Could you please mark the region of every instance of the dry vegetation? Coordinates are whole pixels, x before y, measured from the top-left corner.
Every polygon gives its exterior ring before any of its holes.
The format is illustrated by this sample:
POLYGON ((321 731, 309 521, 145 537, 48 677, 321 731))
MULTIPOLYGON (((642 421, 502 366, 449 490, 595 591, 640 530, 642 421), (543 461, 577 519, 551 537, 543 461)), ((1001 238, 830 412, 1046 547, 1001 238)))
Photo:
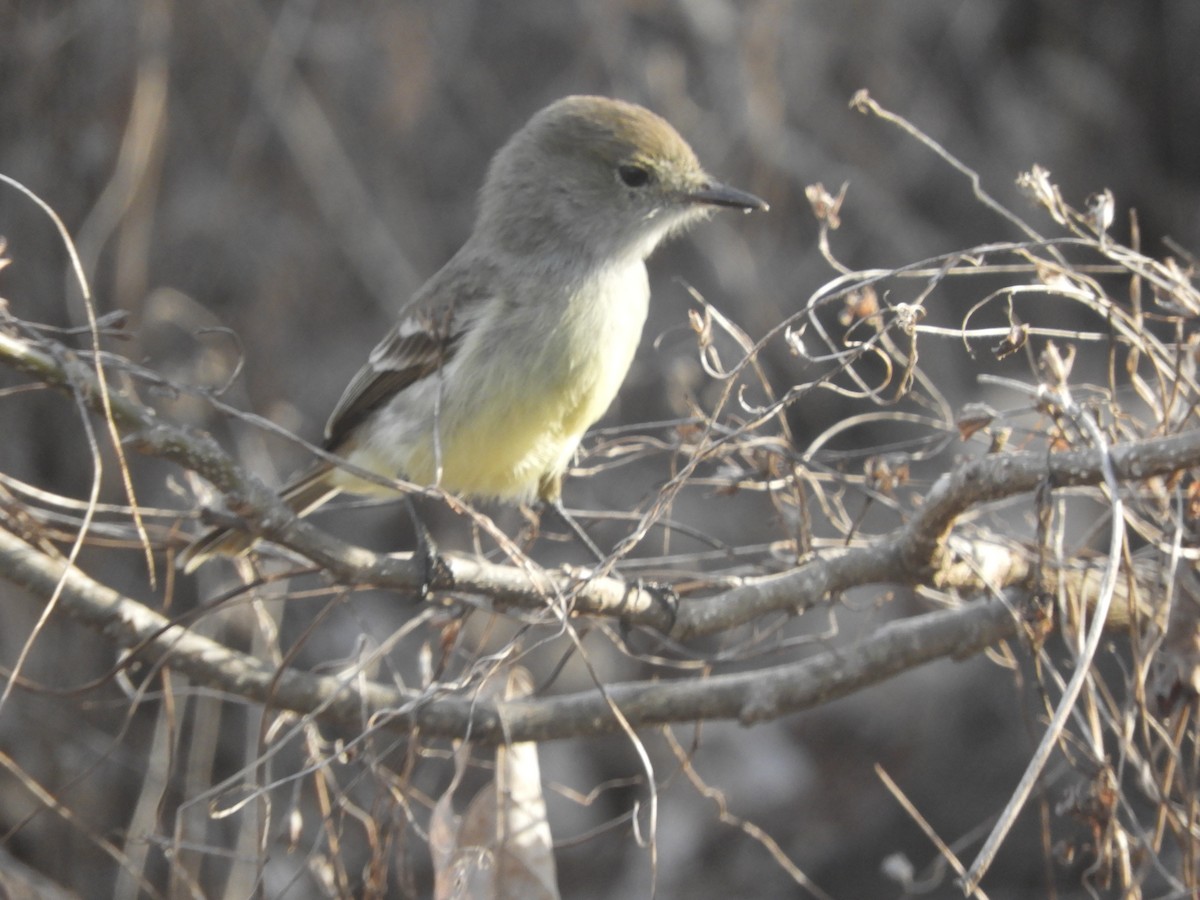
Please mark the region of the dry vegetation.
POLYGON ((373 5, 356 17, 305 3, 176 10, 150 0, 100 22, 106 3, 0 11, 14 149, 0 154, 0 579, 10 588, 0 645, 0 884, 14 890, 40 873, 83 896, 1193 896, 1200 889, 1200 460, 1195 325, 1200 303, 1187 241, 1163 241, 1197 184, 1159 162, 1200 142, 1182 125, 1155 159, 1077 139, 1083 108, 1102 108, 1134 131, 1137 91, 1152 92, 1174 76, 1165 7, 1130 23, 1116 3, 1073 32, 1048 3, 992 17, 948 3, 937 41, 928 14, 879 13, 864 20, 764 3, 526 4, 508 15, 467 3, 373 5), (654 262, 656 304, 645 346, 613 416, 585 441, 566 502, 610 556, 594 566, 579 544, 530 511, 470 507, 432 488, 417 503, 438 542, 441 565, 431 574, 401 504, 351 503, 296 521, 267 486, 320 450, 305 441, 401 300, 469 229, 471 191, 488 154, 544 100, 575 90, 621 93, 651 105, 676 122, 716 173, 771 199, 764 221, 711 221, 654 262), (238 564, 214 563, 185 578, 173 556, 213 518, 240 523, 268 539, 238 564), (924 96, 884 89, 890 110, 857 93, 849 110, 842 64, 870 86, 877 64, 944 79, 924 96), (1124 34, 1124 65, 1159 49, 1166 81, 1123 82, 1092 51, 1124 34), (1074 73, 1091 103, 1028 91, 1034 72, 1074 73), (901 68, 906 48, 944 51, 940 69, 901 68), (1145 199, 1135 213, 1105 177, 1128 173, 1145 199), (954 85, 991 111, 973 132, 954 85), (863 47, 830 48, 853 25, 863 47))

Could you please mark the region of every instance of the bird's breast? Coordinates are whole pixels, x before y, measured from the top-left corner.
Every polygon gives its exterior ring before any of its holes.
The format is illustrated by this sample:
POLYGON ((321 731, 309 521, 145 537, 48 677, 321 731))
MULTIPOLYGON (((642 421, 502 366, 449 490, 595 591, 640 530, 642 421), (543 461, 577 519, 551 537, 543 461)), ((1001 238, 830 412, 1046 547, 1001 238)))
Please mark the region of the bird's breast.
POLYGON ((546 284, 529 283, 519 297, 485 306, 486 312, 467 330, 452 360, 440 374, 396 401, 395 411, 361 451, 356 463, 381 471, 390 470, 419 483, 437 483, 446 490, 470 497, 524 500, 534 499, 546 477, 556 478, 567 467, 584 433, 612 404, 634 357, 647 313, 649 291, 645 268, 639 260, 636 264, 608 269, 576 282, 559 292, 549 291, 546 284))
POLYGON ((477 382, 467 390, 453 394, 473 398, 468 411, 456 416, 443 441, 445 487, 471 493, 531 497, 543 476, 560 474, 568 465, 585 431, 607 411, 624 380, 638 346, 647 314, 649 290, 645 267, 639 260, 636 264, 612 269, 576 285, 568 298, 548 297, 542 302, 525 300, 489 329, 492 339, 480 341, 474 351, 480 354, 478 366, 465 363, 457 372, 478 374, 477 382), (479 490, 483 484, 506 486, 507 492, 479 490))

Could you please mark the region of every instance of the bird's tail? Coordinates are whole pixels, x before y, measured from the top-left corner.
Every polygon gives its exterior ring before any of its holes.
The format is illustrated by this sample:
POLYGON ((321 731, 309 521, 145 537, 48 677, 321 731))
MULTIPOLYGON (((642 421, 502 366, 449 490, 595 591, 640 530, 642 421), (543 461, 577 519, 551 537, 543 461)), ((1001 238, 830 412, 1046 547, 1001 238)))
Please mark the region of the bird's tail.
MULTIPOLYGON (((179 559, 179 564, 185 573, 191 573, 209 559, 215 556, 238 557, 251 548, 258 538, 246 532, 228 528, 216 528, 202 535, 185 548, 179 559)), ((340 491, 334 484, 331 477, 335 467, 328 463, 322 463, 282 488, 280 497, 298 516, 302 516, 325 503, 340 491)))

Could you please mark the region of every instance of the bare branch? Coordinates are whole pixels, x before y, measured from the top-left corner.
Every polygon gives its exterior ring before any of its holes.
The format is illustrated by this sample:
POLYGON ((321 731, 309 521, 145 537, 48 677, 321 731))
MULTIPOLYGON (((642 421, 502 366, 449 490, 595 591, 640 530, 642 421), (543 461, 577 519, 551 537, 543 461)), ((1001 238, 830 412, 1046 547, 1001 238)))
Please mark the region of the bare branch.
POLYGON ((608 699, 598 690, 547 698, 494 702, 467 697, 422 695, 351 677, 344 680, 276 667, 173 624, 147 607, 97 582, 38 551, 5 530, 0 530, 0 569, 6 578, 39 596, 63 580, 61 608, 74 619, 92 627, 119 646, 137 651, 139 657, 170 666, 198 683, 274 707, 361 727, 369 722, 403 732, 418 729, 427 736, 466 738, 483 743, 551 740, 615 732, 621 728, 608 703, 614 703, 633 727, 708 719, 735 719, 748 726, 824 703, 939 658, 966 658, 1019 632, 1013 611, 999 598, 886 625, 872 637, 803 661, 742 673, 679 681, 628 682, 607 687, 608 699))

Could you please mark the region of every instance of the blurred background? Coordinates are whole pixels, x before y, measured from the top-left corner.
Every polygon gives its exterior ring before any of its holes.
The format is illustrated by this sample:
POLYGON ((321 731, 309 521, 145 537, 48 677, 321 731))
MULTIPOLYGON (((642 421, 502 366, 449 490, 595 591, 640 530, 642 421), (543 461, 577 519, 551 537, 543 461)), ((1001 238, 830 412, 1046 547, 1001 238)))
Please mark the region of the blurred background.
MULTIPOLYGON (((100 312, 126 311, 130 337, 113 348, 175 380, 224 389, 224 399, 317 441, 328 411, 403 302, 465 239, 488 157, 536 110, 567 93, 603 93, 643 103, 675 124, 714 175, 770 201, 769 215, 719 215, 652 258, 653 308, 637 363, 605 426, 673 420, 710 391, 687 320, 690 286, 757 340, 836 274, 821 256, 805 186, 849 187, 834 252, 849 267, 895 266, 1019 234, 972 199, 969 182, 899 130, 848 107, 859 88, 912 121, 974 169, 999 201, 1044 225, 1015 188, 1015 176, 1038 162, 1050 170, 1072 203, 1111 187, 1120 210, 1136 206, 1148 255, 1200 248, 1200 6, 1192 0, 930 0, 920 3, 800 0, 529 0, 525 2, 209 2, 8 0, 0 5, 0 171, 44 197, 74 236, 100 312)), ((1036 692, 986 659, 929 667, 807 714, 748 730, 722 723, 703 727, 695 764, 736 813, 761 826, 814 882, 835 898, 904 896, 883 861, 902 853, 926 882, 923 897, 959 896, 936 864, 937 854, 873 774, 880 762, 946 839, 976 840, 1014 787, 1039 728, 1036 692)), ((0 715, 0 748, 80 816, 74 826, 34 807, 12 774, 0 774, 0 828, 7 851, 86 897, 112 893, 117 867, 84 831, 122 842, 147 764, 147 721, 114 689, 57 696, 19 693, 0 715)), ((758 842, 719 820, 714 804, 677 779, 663 790, 657 879, 661 897, 804 896, 758 842)), ((0 294, 19 317, 66 328, 86 322, 61 243, 44 215, 14 190, 0 186, 0 229, 14 263, 0 276, 0 294)), ((63 494, 85 498, 90 479, 76 413, 60 395, 5 397, 0 470, 63 494)), ((647 855, 620 828, 562 847, 558 861, 563 895, 596 899, 648 895, 647 855)), ((1080 896, 1078 864, 1051 862, 1034 802, 985 885, 991 897, 1080 896)), ((280 480, 305 460, 300 449, 219 417, 202 398, 162 398, 171 416, 211 430, 264 478, 280 480)), ((62 624, 39 641, 26 675, 50 686, 77 686, 109 669, 113 651, 90 633, 62 624)), ((639 771, 625 740, 543 746, 544 778, 580 790, 639 771)), ((617 510, 643 500, 667 475, 661 461, 567 483, 568 506, 617 510)), ((695 495, 683 512, 735 544, 776 535, 767 506, 695 495)), ((627 809, 632 796, 608 795, 594 808, 551 797, 551 827, 564 843, 627 809)), ((382 549, 396 547, 406 519, 394 506, 347 518, 347 535, 382 549)), ((197 507, 181 475, 150 465, 141 500, 192 515, 197 507)), ((833 394, 816 392, 789 416, 799 446, 846 412, 833 394)), ((921 360, 958 404, 974 396, 965 353, 921 360)), ((0 652, 11 667, 38 606, 7 603, 0 652)), ((838 611, 837 626, 848 634, 897 613, 871 596, 838 611)), ((396 627, 386 597, 348 617, 343 643, 372 628, 396 627)), ((94 575, 151 602, 134 556, 94 575)), ((781 345, 763 358, 780 386, 806 377, 781 345)), ((302 878, 279 878, 267 896, 322 896, 302 878)), ((307 665, 345 648, 333 637, 307 645, 307 665)), ((215 826, 207 836, 214 860, 229 849, 215 826)), ((189 799, 181 779, 172 802, 189 799)), ((1122 213, 1114 232, 1130 239, 1122 213)), ((0 372, 0 388, 22 383, 0 372)), ((517 512, 498 520, 519 529, 517 512)))

